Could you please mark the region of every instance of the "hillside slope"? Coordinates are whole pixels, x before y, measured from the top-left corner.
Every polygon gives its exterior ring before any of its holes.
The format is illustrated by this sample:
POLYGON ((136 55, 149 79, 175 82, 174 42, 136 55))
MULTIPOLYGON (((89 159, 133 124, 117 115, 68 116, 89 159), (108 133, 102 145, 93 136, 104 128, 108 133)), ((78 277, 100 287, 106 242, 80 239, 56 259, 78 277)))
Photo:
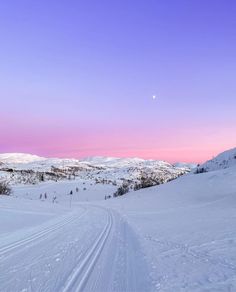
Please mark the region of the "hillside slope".
POLYGON ((230 168, 202 174, 189 174, 163 185, 131 193, 116 200, 110 200, 107 204, 122 214, 140 237, 152 270, 151 275, 157 291, 236 291, 236 281, 235 277, 236 269, 236 218, 235 214, 236 200, 236 165, 230 168))
POLYGON ((221 169, 225 169, 236 165, 236 148, 234 148, 221 153, 214 158, 204 163, 197 168, 198 172, 207 172, 221 169))

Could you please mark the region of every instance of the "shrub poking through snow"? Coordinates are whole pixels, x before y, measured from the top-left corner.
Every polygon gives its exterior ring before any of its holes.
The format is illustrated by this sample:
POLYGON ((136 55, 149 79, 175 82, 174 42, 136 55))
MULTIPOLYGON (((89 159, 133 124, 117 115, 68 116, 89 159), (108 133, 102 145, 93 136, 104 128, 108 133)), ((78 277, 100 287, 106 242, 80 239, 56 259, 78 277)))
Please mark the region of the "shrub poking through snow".
POLYGON ((129 188, 128 184, 124 183, 123 182, 122 186, 120 186, 114 194, 113 196, 116 197, 121 196, 129 192, 129 188))
POLYGON ((10 195, 12 191, 10 187, 8 182, 6 181, 0 181, 0 195, 10 195))

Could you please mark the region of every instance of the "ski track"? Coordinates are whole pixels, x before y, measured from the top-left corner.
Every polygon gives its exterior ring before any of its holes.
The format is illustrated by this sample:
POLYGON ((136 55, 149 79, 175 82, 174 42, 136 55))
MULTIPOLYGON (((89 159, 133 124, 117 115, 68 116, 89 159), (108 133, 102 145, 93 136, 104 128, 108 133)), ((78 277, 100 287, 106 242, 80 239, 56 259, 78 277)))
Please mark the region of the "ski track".
POLYGON ((0 275, 0 292, 27 292, 40 291, 47 292, 54 291, 67 292, 94 291, 98 292, 115 291, 151 291, 149 271, 137 237, 133 230, 121 216, 113 210, 87 204, 83 206, 83 211, 73 212, 65 217, 39 230, 24 238, 0 245, 0 268, 2 272, 0 275))
POLYGON ((95 241, 92 245, 87 253, 83 259, 75 269, 66 285, 62 291, 64 292, 75 291, 82 291, 85 286, 91 272, 95 264, 97 259, 101 253, 104 246, 109 235, 112 225, 112 216, 109 211, 108 214, 108 220, 106 225, 95 241))
MULTIPOLYGON (((53 232, 57 232, 62 228, 76 220, 80 218, 80 217, 73 215, 69 216, 69 217, 59 221, 59 222, 52 225, 46 228, 43 228, 42 230, 27 237, 6 245, 2 247, 0 247, 0 259, 3 260, 8 256, 10 256, 14 255, 14 250, 16 250, 16 252, 20 252, 22 250, 18 248, 20 248, 24 249, 27 248, 32 245, 38 244, 38 240, 47 240, 48 236, 50 236, 53 232)), ((84 212, 81 216, 85 215, 86 211, 84 211, 84 212)))

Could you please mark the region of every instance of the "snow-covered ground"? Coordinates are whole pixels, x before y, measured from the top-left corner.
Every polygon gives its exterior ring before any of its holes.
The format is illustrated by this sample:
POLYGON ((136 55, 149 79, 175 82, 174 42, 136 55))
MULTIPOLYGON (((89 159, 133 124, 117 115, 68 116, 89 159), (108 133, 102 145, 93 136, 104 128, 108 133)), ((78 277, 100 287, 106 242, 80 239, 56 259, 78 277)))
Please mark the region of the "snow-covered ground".
POLYGON ((236 215, 235 211, 236 205, 236 167, 202 174, 192 174, 181 177, 176 180, 160 186, 134 192, 125 197, 107 202, 111 207, 120 212, 128 223, 132 226, 142 243, 149 265, 152 269, 152 278, 157 291, 236 291, 236 215))
MULTIPOLYGON (((69 212, 56 216, 52 219, 45 221, 46 215, 42 214, 43 222, 39 225, 36 217, 35 228, 24 227, 1 237, 0 250, 1 265, 0 286, 0 291, 151 291, 151 284, 145 259, 137 239, 132 230, 119 214, 107 208, 82 204, 69 212)), ((26 221, 35 221, 35 214, 31 214, 26 221)))
POLYGON ((67 204, 53 203, 46 200, 42 202, 14 197, 7 198, 2 196, 0 200, 1 206, 0 267, 1 271, 0 278, 0 291, 152 291, 149 269, 142 251, 139 240, 133 230, 121 216, 114 210, 91 203, 74 203, 70 209, 67 204))
POLYGON ((79 179, 68 181, 46 182, 35 185, 17 185, 13 187, 14 193, 11 197, 0 196, 0 291, 6 292, 47 291, 133 291, 236 291, 236 166, 230 164, 228 168, 213 170, 206 173, 196 174, 190 173, 166 184, 129 193, 119 198, 104 200, 104 196, 112 194, 116 186, 96 184, 90 180, 79 179), (46 192, 48 199, 38 197, 46 192), (52 202, 53 196, 57 196, 56 203, 52 202), (73 195, 69 194, 72 189, 73 195))
POLYGON ((234 148, 221 153, 212 159, 204 163, 197 168, 201 170, 207 172, 220 169, 225 169, 229 167, 234 166, 236 165, 236 148, 234 148))
POLYGON ((56 196, 56 200, 60 205, 64 205, 72 200, 72 204, 76 202, 104 200, 105 196, 113 196, 113 194, 117 188, 112 185, 97 184, 91 180, 78 179, 74 180, 66 180, 55 182, 50 181, 41 183, 34 185, 15 185, 12 187, 13 195, 22 198, 33 200, 38 200, 42 193, 42 201, 48 201, 52 202, 54 196, 56 196), (45 192, 47 196, 47 200, 44 200, 45 192), (72 195, 69 194, 72 190, 72 195))

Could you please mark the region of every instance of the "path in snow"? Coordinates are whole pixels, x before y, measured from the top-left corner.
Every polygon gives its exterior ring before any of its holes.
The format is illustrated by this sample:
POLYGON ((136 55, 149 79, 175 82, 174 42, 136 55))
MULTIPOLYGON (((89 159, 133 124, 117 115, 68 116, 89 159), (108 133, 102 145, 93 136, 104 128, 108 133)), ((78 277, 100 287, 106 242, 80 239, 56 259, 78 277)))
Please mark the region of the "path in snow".
POLYGON ((65 292, 82 291, 151 291, 150 280, 148 271, 145 260, 137 239, 134 233, 126 221, 115 212, 105 208, 88 205, 83 205, 75 211, 47 222, 33 231, 27 232, 16 232, 10 236, 1 237, 0 250, 0 291, 19 291, 23 292, 30 291, 61 291, 65 292))

